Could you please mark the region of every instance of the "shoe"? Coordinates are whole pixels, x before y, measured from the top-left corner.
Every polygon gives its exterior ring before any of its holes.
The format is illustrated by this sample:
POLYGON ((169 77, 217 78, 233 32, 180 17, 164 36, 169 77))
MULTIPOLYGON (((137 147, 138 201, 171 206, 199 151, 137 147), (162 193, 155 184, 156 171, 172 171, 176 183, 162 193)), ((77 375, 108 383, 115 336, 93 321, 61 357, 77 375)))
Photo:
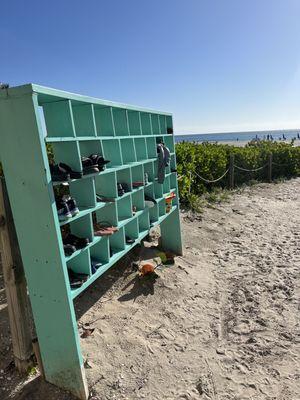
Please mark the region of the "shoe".
POLYGON ((50 164, 50 169, 51 177, 53 182, 64 182, 69 180, 70 178, 70 174, 64 169, 59 165, 55 164, 50 164))
POLYGON ((72 197, 68 196, 63 196, 63 200, 66 201, 67 204, 72 217, 76 215, 80 212, 78 207, 77 206, 76 202, 72 197))
POLYGON ((125 191, 121 183, 117 183, 118 196, 123 196, 125 193, 125 191))
POLYGON ((168 127, 167 130, 167 134, 173 134, 173 128, 168 127))
POLYGON ((110 162, 109 160, 105 160, 102 156, 95 154, 91 154, 89 157, 89 158, 95 166, 99 168, 99 172, 101 170, 102 172, 105 168, 106 164, 107 164, 110 162))
POLYGON ((77 250, 76 247, 70 244, 64 244, 64 252, 66 256, 70 256, 77 250))
POLYGON ((133 188, 136 188, 144 186, 144 182, 142 181, 136 181, 132 183, 133 188))
POLYGON ((125 240, 126 238, 126 244, 132 244, 136 241, 135 240, 127 236, 126 236, 125 240))
POLYGON ((64 163, 59 163, 59 167, 65 171, 69 174, 71 179, 78 179, 82 178, 83 174, 82 172, 73 171, 71 167, 64 163))
POLYGON ((102 265, 102 263, 94 258, 92 256, 91 259, 91 268, 93 275, 102 265))
POLYGON ((99 202, 115 202, 115 198, 102 196, 97 194, 96 195, 96 201, 99 202))
POLYGON ((58 215, 59 221, 61 221, 61 222, 72 218, 72 215, 69 209, 67 202, 62 200, 58 200, 56 203, 58 215))
POLYGON ((75 249, 82 249, 86 247, 90 242, 91 241, 87 238, 83 238, 77 237, 78 236, 72 234, 68 234, 66 238, 63 239, 63 241, 64 245, 69 246, 75 247, 75 249))
POLYGON ((90 275, 85 274, 75 273, 72 269, 68 269, 68 272, 71 289, 75 289, 81 287, 83 283, 84 283, 88 280, 89 276, 90 275))
POLYGON ((90 158, 86 157, 81 157, 82 164, 83 170, 83 175, 98 173, 99 173, 99 171, 98 167, 94 165, 92 160, 90 158))
POLYGON ((108 236, 112 235, 119 230, 117 227, 114 227, 109 224, 110 223, 101 222, 103 223, 99 222, 94 224, 94 235, 97 236, 108 236))

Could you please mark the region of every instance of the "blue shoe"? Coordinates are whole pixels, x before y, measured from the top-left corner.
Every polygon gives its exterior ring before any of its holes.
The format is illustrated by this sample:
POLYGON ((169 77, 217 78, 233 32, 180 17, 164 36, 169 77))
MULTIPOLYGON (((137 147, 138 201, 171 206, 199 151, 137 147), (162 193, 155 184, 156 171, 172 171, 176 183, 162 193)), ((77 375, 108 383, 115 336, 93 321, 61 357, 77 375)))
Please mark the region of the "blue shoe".
POLYGON ((66 201, 66 202, 72 217, 78 214, 79 213, 79 209, 77 205, 75 200, 72 197, 68 196, 67 197, 62 199, 66 201))
POLYGON ((65 201, 61 200, 56 203, 58 215, 59 221, 61 221, 61 222, 69 219, 72 218, 72 214, 69 209, 68 205, 65 201))
POLYGON ((103 264, 96 259, 92 257, 91 258, 91 266, 92 274, 94 274, 102 265, 103 264))

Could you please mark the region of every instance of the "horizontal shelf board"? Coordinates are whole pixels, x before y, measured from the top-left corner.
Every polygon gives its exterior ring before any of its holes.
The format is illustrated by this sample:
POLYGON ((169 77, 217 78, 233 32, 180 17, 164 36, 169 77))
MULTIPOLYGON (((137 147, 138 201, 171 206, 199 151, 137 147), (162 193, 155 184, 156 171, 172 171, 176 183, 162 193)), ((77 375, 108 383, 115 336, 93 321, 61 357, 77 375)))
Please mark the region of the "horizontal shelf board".
POLYGON ((89 208, 82 208, 81 206, 80 211, 76 216, 75 216, 64 221, 60 221, 60 226, 63 226, 72 222, 92 212, 94 209, 93 207, 89 208))
POLYGON ((88 287, 98 278, 102 275, 110 268, 120 259, 130 250, 134 247, 141 242, 141 240, 149 233, 149 229, 139 234, 139 237, 137 238, 133 244, 126 244, 125 249, 118 252, 111 257, 109 262, 101 266, 96 272, 96 273, 91 276, 90 277, 81 287, 77 289, 71 290, 71 296, 73 300, 88 287))
POLYGON ((9 88, 8 90, 3 92, 0 97, 7 97, 7 95, 14 97, 18 97, 24 95, 35 93, 38 94, 39 105, 46 103, 61 101, 63 99, 67 99, 71 100, 76 104, 93 104, 101 106, 108 106, 125 109, 149 113, 162 114, 160 115, 172 116, 172 114, 164 111, 154 110, 132 105, 116 102, 83 95, 81 95, 61 90, 47 87, 39 85, 32 83, 27 84, 9 88))
MULTIPOLYGON (((161 134, 157 134, 153 135, 135 135, 113 136, 79 136, 65 137, 67 136, 59 137, 46 136, 44 140, 48 143, 60 142, 71 141, 83 141, 104 140, 113 140, 126 139, 147 138, 156 137, 160 138, 165 136, 168 137, 173 135, 161 134)), ((169 154, 171 154, 171 155, 175 154, 174 152, 169 154)))
POLYGON ((97 243, 103 238, 101 237, 94 237, 93 241, 88 244, 87 246, 82 249, 80 249, 73 253, 72 255, 65 257, 65 261, 68 262, 80 254, 88 248, 92 247, 93 246, 97 243))

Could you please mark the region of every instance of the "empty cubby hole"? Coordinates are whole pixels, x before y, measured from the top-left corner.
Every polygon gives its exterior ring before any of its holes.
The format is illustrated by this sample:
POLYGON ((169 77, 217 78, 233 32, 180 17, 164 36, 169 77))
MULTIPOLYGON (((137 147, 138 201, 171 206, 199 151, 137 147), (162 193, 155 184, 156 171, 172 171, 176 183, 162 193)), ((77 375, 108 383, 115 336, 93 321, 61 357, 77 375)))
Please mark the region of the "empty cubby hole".
POLYGON ((121 222, 128 219, 132 217, 132 205, 131 198, 130 196, 126 196, 122 198, 119 198, 117 201, 117 205, 118 221, 121 222))
POLYGON ((142 130, 142 134, 145 135, 152 135, 152 129, 151 122, 151 118, 149 113, 141 112, 140 114, 142 130))
POLYGON ((110 236, 109 236, 110 256, 112 257, 125 249, 125 236, 124 227, 121 227, 117 232, 110 236))
POLYGON ((149 211, 150 223, 154 223, 158 221, 159 217, 158 204, 154 204, 154 206, 149 208, 149 211))
MULTIPOLYGON (((132 167, 131 168, 132 182, 144 182, 144 172, 143 165, 141 165, 132 167)), ((134 185, 133 186, 134 188, 134 185)))
POLYGON ((64 163, 71 167, 73 171, 81 171, 82 168, 81 163, 79 146, 77 142, 55 142, 51 144, 53 154, 54 162, 57 163, 64 163))
POLYGON ((109 254, 109 240, 107 236, 102 236, 104 237, 101 237, 100 241, 96 242, 94 245, 90 247, 90 254, 91 258, 103 264, 105 264, 109 262, 110 255, 109 254))
POLYGON ((160 133, 159 118, 158 114, 151 114, 151 118, 152 130, 153 135, 159 135, 160 133))
POLYGON ((164 180, 163 187, 163 193, 165 194, 169 194, 170 192, 170 177, 168 176, 166 176, 164 180))
POLYGON ((129 164, 137 161, 136 156, 134 143, 134 139, 133 138, 129 138, 127 139, 120 139, 120 140, 122 155, 123 164, 129 164))
POLYGON ((81 238, 88 238, 90 242, 92 242, 94 237, 93 234, 92 218, 91 213, 77 219, 72 222, 69 223, 71 233, 81 238))
POLYGON ((102 106, 94 105, 94 112, 96 127, 97 135, 101 137, 106 136, 115 136, 115 131, 114 127, 112 111, 112 107, 104 107, 102 106))
POLYGON ((173 134, 173 125, 172 116, 166 116, 166 120, 167 132, 169 134, 173 134))
POLYGON ((160 134, 162 134, 163 135, 167 133, 166 116, 164 115, 159 115, 159 120, 160 130, 160 134))
POLYGON ((145 212, 139 216, 138 217, 139 233, 142 234, 148 231, 149 231, 150 225, 149 216, 149 212, 146 208, 145 212))
POLYGON ((88 157, 93 154, 95 154, 103 156, 103 152, 102 148, 101 141, 97 139, 93 140, 86 140, 80 141, 79 145, 80 147, 80 151, 81 157, 88 157))
POLYGON ((148 178, 148 182, 153 182, 154 180, 155 175, 154 172, 154 164, 151 160, 150 162, 144 163, 144 174, 147 174, 148 178))
POLYGON ((122 159, 121 151, 120 147, 120 143, 118 139, 113 139, 111 140, 103 140, 102 143, 103 151, 105 159, 111 161, 107 164, 107 168, 113 168, 119 166, 121 166, 123 162, 122 159))
POLYGON ((163 184, 160 184, 156 182, 154 184, 154 194, 156 199, 158 199, 162 197, 163 195, 163 184))
POLYGON ((132 193, 131 198, 132 196, 132 205, 133 209, 136 209, 136 211, 140 211, 144 209, 145 208, 145 204, 144 191, 145 190, 141 189, 136 192, 132 193))
POLYGON ((164 141, 165 145, 170 151, 172 153, 175 151, 174 146, 174 141, 173 136, 164 136, 164 141))
POLYGON ((88 208, 95 207, 96 205, 96 194, 95 189, 94 182, 93 178, 85 178, 87 179, 82 179, 70 182, 69 187, 71 196, 75 199, 78 206, 80 210, 88 208))
POLYGON ((118 197, 116 172, 106 172, 95 177, 95 189, 96 193, 98 196, 102 196, 108 198, 113 198, 111 199, 118 197))
POLYGON ((127 112, 129 128, 130 135, 141 135, 142 133, 141 126, 140 113, 137 111, 132 110, 128 110, 127 112))
POLYGON ((117 208, 116 203, 107 203, 105 206, 97 210, 92 214, 93 226, 95 229, 95 224, 98 223, 102 224, 116 227, 118 225, 117 212, 117 208))
POLYGON ((135 138, 134 141, 136 156, 137 161, 145 160, 148 159, 147 147, 145 138, 135 138))
POLYGON ((161 199, 163 200, 159 201, 158 205, 159 213, 159 217, 161 217, 165 215, 166 211, 166 204, 165 199, 161 199))
POLYGON ((96 135, 95 119, 94 118, 93 105, 84 103, 73 102, 72 105, 73 117, 75 128, 77 138, 78 137, 95 137, 96 135))
POLYGON ((148 137, 146 138, 147 148, 148 158, 154 159, 152 158, 157 158, 157 149, 155 137, 148 137))
POLYGON ((129 134, 129 129, 128 124, 127 113, 126 109, 117 108, 113 108, 113 118, 115 131, 115 135, 118 136, 128 136, 129 134))
POLYGON ((138 220, 136 217, 135 219, 134 219, 126 224, 124 228, 125 228, 125 241, 128 239, 134 239, 134 240, 138 239, 139 235, 138 220))
POLYGON ((75 130, 72 112, 72 109, 70 100, 64 100, 66 101, 52 102, 43 104, 43 111, 47 133, 48 137, 75 137, 75 130))
POLYGON ((117 173, 117 187, 119 183, 120 184, 121 184, 126 193, 132 191, 132 179, 131 172, 130 168, 123 168, 125 169, 118 170, 117 173))
POLYGON ((91 276, 91 272, 90 255, 89 250, 88 248, 83 251, 78 254, 78 255, 67 262, 67 268, 78 274, 85 274, 89 276, 91 276))

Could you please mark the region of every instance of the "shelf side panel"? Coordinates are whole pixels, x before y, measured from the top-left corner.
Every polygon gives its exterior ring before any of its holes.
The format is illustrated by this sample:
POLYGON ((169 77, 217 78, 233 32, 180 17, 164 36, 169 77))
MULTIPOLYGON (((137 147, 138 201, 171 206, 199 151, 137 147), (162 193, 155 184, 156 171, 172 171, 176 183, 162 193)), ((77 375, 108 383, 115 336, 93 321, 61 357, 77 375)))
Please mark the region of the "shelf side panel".
POLYGON ((34 318, 37 333, 45 372, 46 380, 60 387, 68 390, 81 399, 87 399, 88 394, 79 342, 76 320, 68 283, 68 279, 61 240, 58 239, 60 233, 45 145, 42 138, 42 129, 39 117, 37 95, 33 94, 12 98, 0 99, 0 138, 1 144, 0 155, 6 179, 8 192, 10 200, 27 281, 34 318))

